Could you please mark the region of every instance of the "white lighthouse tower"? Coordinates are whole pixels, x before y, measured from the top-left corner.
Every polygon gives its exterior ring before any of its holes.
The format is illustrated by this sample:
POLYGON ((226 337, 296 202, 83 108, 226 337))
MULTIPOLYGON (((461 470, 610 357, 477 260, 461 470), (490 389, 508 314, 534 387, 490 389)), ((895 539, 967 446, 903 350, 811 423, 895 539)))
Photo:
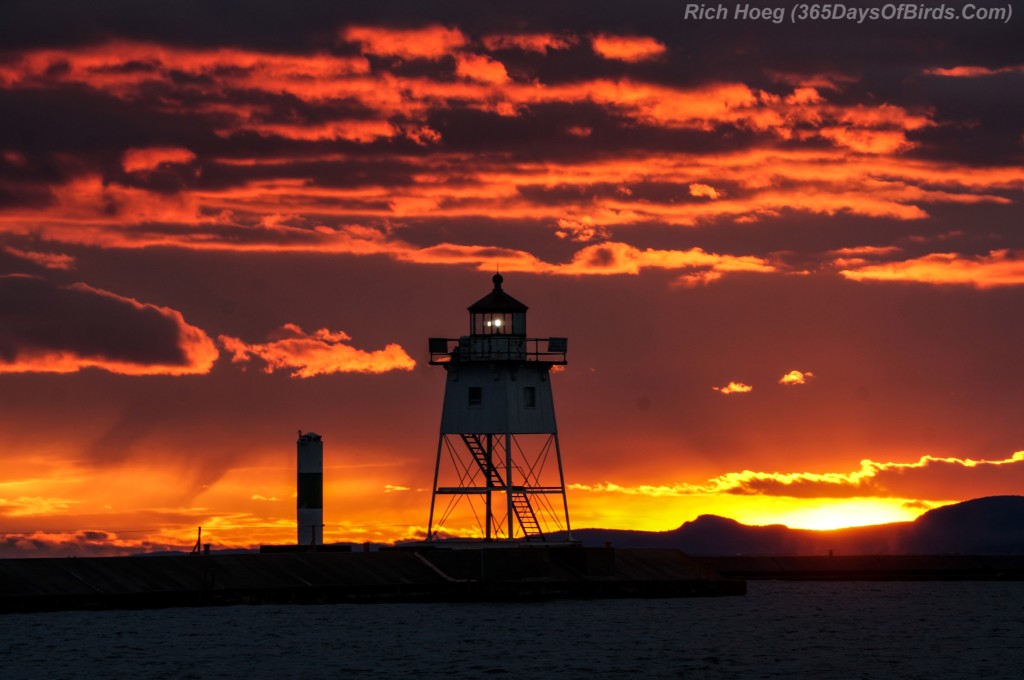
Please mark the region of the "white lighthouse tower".
POLYGON ((468 308, 470 319, 469 336, 429 339, 430 364, 445 367, 446 383, 431 502, 427 541, 435 541, 443 535, 506 541, 545 541, 551 532, 565 531, 568 538, 570 527, 563 470, 550 380, 552 367, 566 365, 567 338, 527 338, 525 305, 502 290, 503 276, 493 276, 494 290, 468 308))

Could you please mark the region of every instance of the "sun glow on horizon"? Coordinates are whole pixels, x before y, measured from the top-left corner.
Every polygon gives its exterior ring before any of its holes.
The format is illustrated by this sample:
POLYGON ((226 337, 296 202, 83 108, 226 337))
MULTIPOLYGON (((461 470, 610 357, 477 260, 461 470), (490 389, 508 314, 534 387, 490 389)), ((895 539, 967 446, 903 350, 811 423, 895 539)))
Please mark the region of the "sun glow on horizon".
POLYGON ((573 527, 582 528, 619 529, 659 532, 673 530, 703 515, 714 515, 732 520, 748 526, 784 525, 792 529, 829 530, 912 521, 928 510, 960 501, 887 497, 816 498, 759 494, 742 495, 719 493, 668 494, 656 497, 629 493, 616 493, 613 502, 607 492, 597 493, 574 489, 570 496, 570 510, 573 516, 573 527))
MULTIPOLYGON (((764 524, 782 524, 792 529, 823 530, 831 530, 912 521, 921 515, 928 508, 910 507, 905 499, 866 498, 804 500, 804 507, 774 518, 764 524)), ((936 507, 947 504, 937 502, 936 507)))

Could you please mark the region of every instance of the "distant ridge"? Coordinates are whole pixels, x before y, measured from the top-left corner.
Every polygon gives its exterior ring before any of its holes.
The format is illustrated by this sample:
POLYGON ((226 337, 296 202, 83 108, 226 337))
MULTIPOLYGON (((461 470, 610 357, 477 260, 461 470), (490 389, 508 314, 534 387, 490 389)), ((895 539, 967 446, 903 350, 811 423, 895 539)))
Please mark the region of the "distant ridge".
MULTIPOLYGON (((641 547, 676 548, 692 555, 812 555, 833 553, 839 555, 922 555, 929 554, 1024 555, 1024 496, 994 496, 976 499, 928 511, 914 521, 825 531, 791 529, 782 525, 748 526, 733 520, 713 515, 702 515, 676 529, 662 532, 596 529, 573 530, 573 538, 588 546, 601 546, 609 541, 613 546, 626 548, 641 547)), ((552 538, 565 538, 563 533, 552 538)))

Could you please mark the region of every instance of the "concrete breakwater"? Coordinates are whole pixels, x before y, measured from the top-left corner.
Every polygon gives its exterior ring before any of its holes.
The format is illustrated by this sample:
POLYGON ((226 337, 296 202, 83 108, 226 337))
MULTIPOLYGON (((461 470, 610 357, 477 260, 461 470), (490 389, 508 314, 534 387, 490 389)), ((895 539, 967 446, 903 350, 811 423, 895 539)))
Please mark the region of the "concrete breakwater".
POLYGON ((0 612, 53 611, 83 609, 113 609, 279 603, 404 602, 487 601, 566 598, 673 597, 745 594, 745 582, 724 579, 677 550, 519 546, 506 548, 408 549, 373 552, 308 552, 264 554, 140 556, 96 558, 49 558, 0 560, 0 612))

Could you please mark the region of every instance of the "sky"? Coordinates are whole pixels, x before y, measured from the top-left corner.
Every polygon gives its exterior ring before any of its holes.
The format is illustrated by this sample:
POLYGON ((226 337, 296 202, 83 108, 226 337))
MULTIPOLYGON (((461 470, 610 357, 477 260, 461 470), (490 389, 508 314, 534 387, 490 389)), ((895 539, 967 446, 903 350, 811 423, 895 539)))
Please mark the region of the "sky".
POLYGON ((529 306, 530 335, 569 337, 568 365, 552 377, 572 526, 667 530, 707 513, 756 524, 827 528, 909 520, 936 506, 1024 489, 1024 210, 1024 43, 1014 5, 856 3, 874 13, 814 20, 781 1, 782 17, 751 18, 765 3, 568 2, 252 2, 9 1, 0 12, 0 556, 97 555, 191 547, 199 525, 215 549, 294 540, 296 431, 324 436, 326 541, 387 542, 425 534, 445 377, 443 368, 429 365, 428 337, 456 337, 468 331, 467 306, 488 293, 499 269, 507 292, 529 306))

